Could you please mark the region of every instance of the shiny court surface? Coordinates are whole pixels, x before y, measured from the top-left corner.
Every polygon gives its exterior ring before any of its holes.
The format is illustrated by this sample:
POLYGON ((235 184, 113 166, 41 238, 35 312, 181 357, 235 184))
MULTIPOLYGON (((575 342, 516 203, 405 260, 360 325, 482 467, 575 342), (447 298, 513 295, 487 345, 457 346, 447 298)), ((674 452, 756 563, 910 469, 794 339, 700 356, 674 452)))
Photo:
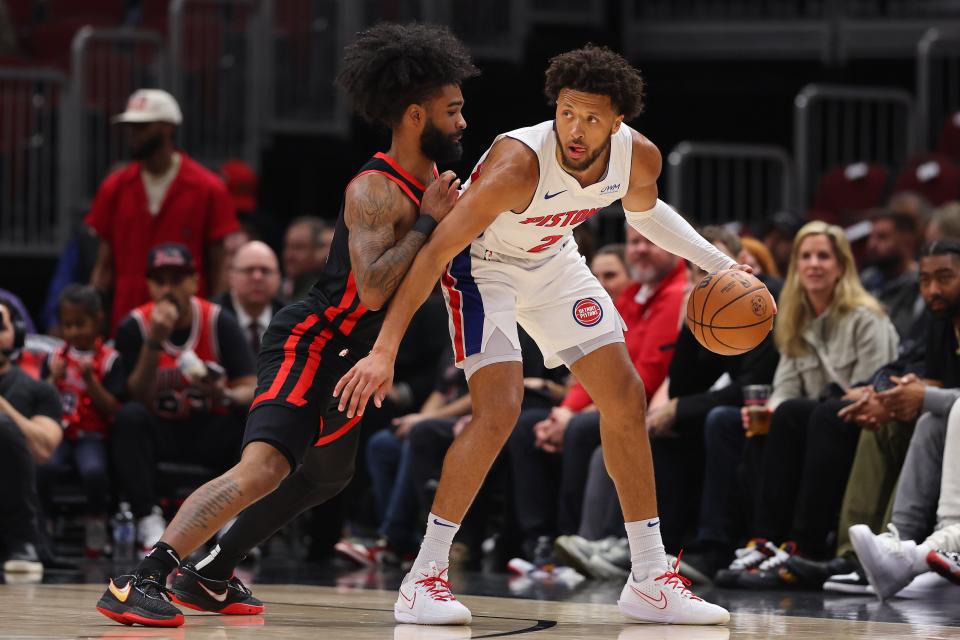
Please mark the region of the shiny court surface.
MULTIPOLYGON (((185 626, 172 630, 117 626, 93 609, 103 587, 99 585, 42 585, 0 585, 0 638, 152 638, 195 639, 265 638, 302 639, 378 638, 438 640, 476 638, 568 639, 573 638, 632 640, 715 640, 776 637, 829 639, 854 638, 960 638, 960 627, 914 622, 911 618, 940 613, 942 619, 957 618, 957 601, 881 605, 871 598, 841 599, 851 610, 831 618, 800 616, 775 607, 744 607, 745 611, 734 611, 730 627, 687 627, 632 624, 622 617, 613 604, 467 595, 460 599, 472 609, 475 622, 469 627, 426 627, 395 624, 392 613, 395 591, 363 589, 352 586, 258 585, 257 593, 268 605, 262 616, 219 616, 187 612, 185 626), (871 618, 890 619, 891 609, 903 622, 881 622, 871 618)), ((771 602, 782 607, 789 594, 771 602)))

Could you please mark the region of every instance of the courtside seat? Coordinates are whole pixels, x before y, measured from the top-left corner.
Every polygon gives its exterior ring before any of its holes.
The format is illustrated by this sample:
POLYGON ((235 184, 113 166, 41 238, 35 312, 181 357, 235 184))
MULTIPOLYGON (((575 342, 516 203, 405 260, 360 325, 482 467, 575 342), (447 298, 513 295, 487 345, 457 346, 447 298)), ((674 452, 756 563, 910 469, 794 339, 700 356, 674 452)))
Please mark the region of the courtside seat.
POLYGON ((956 163, 960 163, 960 111, 957 111, 947 118, 939 135, 936 151, 939 153, 949 157, 956 163))
POLYGON ((819 213, 819 219, 825 219, 832 223, 843 225, 852 224, 860 219, 864 211, 878 207, 883 203, 888 186, 890 171, 884 166, 862 162, 857 162, 832 169, 822 177, 811 208, 819 213))
POLYGON ((928 200, 935 207, 960 198, 960 166, 956 165, 949 156, 937 153, 924 153, 912 156, 897 178, 893 191, 895 193, 910 191, 918 193, 928 200))

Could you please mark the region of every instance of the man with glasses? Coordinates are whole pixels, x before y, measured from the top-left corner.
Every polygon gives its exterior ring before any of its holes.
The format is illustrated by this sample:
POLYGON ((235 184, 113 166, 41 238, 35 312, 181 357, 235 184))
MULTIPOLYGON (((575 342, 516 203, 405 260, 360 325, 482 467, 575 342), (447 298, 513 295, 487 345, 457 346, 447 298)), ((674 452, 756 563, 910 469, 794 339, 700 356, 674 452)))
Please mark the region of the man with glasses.
POLYGON ((281 282, 278 259, 273 250, 266 244, 260 241, 251 241, 240 247, 235 254, 228 276, 229 291, 213 298, 212 301, 234 314, 254 353, 258 353, 262 337, 274 315, 284 306, 277 296, 281 282))

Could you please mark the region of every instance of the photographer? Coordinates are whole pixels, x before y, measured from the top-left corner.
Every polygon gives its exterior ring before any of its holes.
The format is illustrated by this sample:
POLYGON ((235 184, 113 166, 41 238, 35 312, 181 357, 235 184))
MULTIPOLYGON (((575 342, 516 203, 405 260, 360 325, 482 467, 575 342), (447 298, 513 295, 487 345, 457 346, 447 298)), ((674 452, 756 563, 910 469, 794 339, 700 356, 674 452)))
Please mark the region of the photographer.
POLYGON ((119 491, 130 501, 137 524, 137 541, 148 549, 154 546, 166 526, 155 495, 155 472, 157 460, 198 463, 222 472, 237 460, 243 429, 243 415, 252 399, 255 388, 255 360, 250 346, 234 316, 217 305, 197 297, 198 277, 191 253, 184 245, 169 243, 156 246, 149 252, 147 272, 148 287, 152 301, 133 310, 117 329, 116 346, 130 372, 126 386, 133 401, 118 410, 111 434, 111 447, 119 491))

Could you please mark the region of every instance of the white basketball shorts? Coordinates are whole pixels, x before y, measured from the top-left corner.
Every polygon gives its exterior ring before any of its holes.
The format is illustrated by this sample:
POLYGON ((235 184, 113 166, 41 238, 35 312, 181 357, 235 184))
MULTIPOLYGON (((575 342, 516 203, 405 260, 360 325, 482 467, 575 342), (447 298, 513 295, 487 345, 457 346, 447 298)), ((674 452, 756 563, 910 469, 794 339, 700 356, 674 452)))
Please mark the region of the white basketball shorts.
POLYGON ((569 238, 559 252, 547 258, 526 259, 498 254, 484 249, 482 239, 475 240, 449 263, 442 277, 442 290, 447 303, 449 329, 457 366, 462 368, 466 359, 485 352, 492 336, 498 328, 513 345, 514 354, 491 361, 520 360, 517 326, 518 322, 538 345, 548 369, 564 364, 560 352, 592 341, 593 348, 597 348, 597 338, 613 335, 606 343, 623 340, 624 323, 609 296, 589 269, 574 240, 569 238))

